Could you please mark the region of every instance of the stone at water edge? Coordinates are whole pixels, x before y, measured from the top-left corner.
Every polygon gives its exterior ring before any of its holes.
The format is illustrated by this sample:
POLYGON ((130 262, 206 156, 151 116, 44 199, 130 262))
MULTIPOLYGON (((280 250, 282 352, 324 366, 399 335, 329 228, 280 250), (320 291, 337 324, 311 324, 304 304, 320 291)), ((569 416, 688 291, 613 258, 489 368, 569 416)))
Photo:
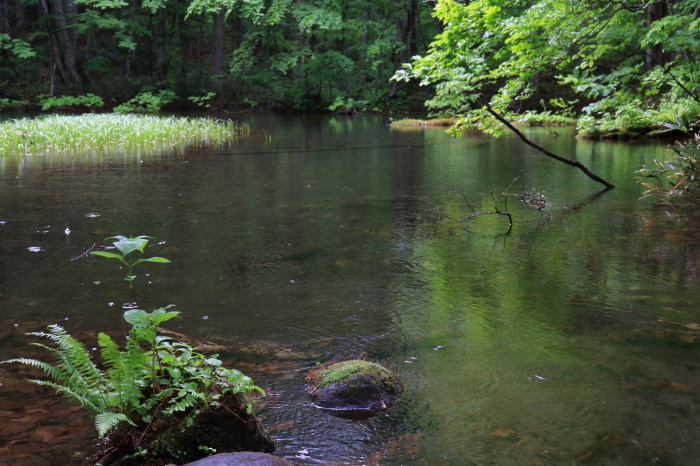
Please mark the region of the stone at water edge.
POLYGON ((182 466, 295 466, 291 462, 267 453, 251 452, 236 452, 234 453, 221 453, 190 463, 186 464, 182 466))
POLYGON ((384 409, 397 399, 401 394, 403 388, 399 380, 387 369, 375 363, 359 360, 349 360, 322 366, 311 371, 306 380, 309 385, 309 393, 318 407, 338 411, 375 413, 384 409))

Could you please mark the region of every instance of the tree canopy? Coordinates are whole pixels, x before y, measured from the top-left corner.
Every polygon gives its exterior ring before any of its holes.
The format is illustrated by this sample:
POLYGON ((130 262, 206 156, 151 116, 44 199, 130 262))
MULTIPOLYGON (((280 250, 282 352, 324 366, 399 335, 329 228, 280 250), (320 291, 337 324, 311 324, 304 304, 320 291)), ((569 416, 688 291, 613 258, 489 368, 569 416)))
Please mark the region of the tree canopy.
POLYGON ((435 96, 426 103, 433 113, 483 116, 475 102, 480 93, 487 95, 492 106, 500 111, 518 113, 528 110, 583 112, 584 116, 579 122, 579 129, 593 132, 606 130, 605 125, 629 128, 635 125, 648 126, 660 119, 675 121, 674 117, 697 117, 700 113, 700 63, 697 58, 700 47, 700 2, 693 0, 633 1, 617 0, 543 0, 535 1, 477 0, 471 1, 437 0, 435 15, 443 27, 424 56, 417 56, 393 77, 398 80, 418 79, 422 85, 435 84, 435 96))
MULTIPOLYGON (((258 102, 300 109, 326 108, 339 99, 363 101, 369 106, 400 105, 411 97, 397 93, 397 86, 389 80, 398 67, 416 53, 423 53, 434 35, 437 24, 431 16, 432 5, 416 0, 177 0, 0 0, 0 108, 28 102, 45 104, 46 99, 90 94, 101 97, 105 107, 110 108, 146 93, 146 99, 163 101, 194 96, 202 103, 211 98, 225 103, 258 102)), ((53 101, 55 107, 75 101, 53 101)), ((100 106, 92 99, 88 104, 100 106)))

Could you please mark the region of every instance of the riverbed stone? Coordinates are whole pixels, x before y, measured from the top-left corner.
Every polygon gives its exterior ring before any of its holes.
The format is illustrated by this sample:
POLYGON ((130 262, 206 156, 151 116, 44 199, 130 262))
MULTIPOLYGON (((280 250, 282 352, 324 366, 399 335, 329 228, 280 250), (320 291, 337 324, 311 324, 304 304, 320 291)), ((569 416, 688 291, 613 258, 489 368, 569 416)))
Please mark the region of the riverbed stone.
POLYGON ((316 405, 321 408, 342 412, 362 412, 373 413, 385 409, 400 396, 403 388, 397 377, 384 367, 368 361, 356 360, 350 360, 323 365, 311 371, 307 379, 310 394, 316 405))
POLYGON ((295 466, 290 461, 266 453, 252 452, 236 452, 234 453, 221 453, 190 463, 186 464, 182 466, 295 466))

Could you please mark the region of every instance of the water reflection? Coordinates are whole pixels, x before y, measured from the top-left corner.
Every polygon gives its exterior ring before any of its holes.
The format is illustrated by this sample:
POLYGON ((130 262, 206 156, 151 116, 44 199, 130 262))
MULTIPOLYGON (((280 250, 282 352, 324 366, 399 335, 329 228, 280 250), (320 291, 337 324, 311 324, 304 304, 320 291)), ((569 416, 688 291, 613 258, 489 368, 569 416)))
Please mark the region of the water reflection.
MULTIPOLYGON (((0 336, 3 356, 14 357, 25 350, 23 333, 57 322, 89 341, 97 331, 121 332, 121 308, 133 300, 118 270, 96 259, 68 260, 115 234, 154 236, 151 253, 174 261, 151 270, 146 263, 136 283, 139 299, 148 309, 174 303, 183 315, 168 330, 206 344, 229 364, 252 376, 269 394, 257 401, 259 414, 278 442, 278 454, 301 464, 347 465, 590 464, 697 464, 699 439, 694 425, 699 399, 697 288, 700 240, 697 217, 682 217, 637 199, 642 190, 629 175, 641 164, 663 156, 663 146, 648 144, 591 143, 532 129, 531 136, 557 154, 576 158, 619 187, 601 196, 598 186, 576 170, 550 160, 510 138, 492 139, 474 132, 454 141, 435 128, 406 131, 389 130, 381 117, 282 116, 252 113, 246 117, 254 133, 250 141, 232 148, 191 151, 136 160, 105 155, 76 160, 49 158, 2 162, 0 184, 3 243, 0 249, 0 304, 5 319, 0 336), (318 362, 357 356, 377 361, 395 370, 404 379, 405 394, 390 410, 365 421, 338 419, 313 407, 304 390, 304 373, 318 362), (428 210, 435 207, 460 211, 465 204, 447 190, 458 189, 479 209, 492 208, 491 187, 497 196, 524 167, 526 176, 513 189, 544 193, 554 218, 545 222, 537 210, 513 201, 514 231, 505 239, 503 219, 486 216, 456 226, 428 210), (42 248, 42 254, 27 254, 28 247, 42 248), (272 140, 255 134, 256 128, 272 135, 272 140)), ((54 440, 42 441, 43 424, 4 436, 0 457, 36 447, 54 448, 54 440)), ((13 385, 0 407, 19 419, 27 416, 26 408, 12 400, 42 399, 13 385)), ((1 372, 4 381, 20 376, 1 372)))

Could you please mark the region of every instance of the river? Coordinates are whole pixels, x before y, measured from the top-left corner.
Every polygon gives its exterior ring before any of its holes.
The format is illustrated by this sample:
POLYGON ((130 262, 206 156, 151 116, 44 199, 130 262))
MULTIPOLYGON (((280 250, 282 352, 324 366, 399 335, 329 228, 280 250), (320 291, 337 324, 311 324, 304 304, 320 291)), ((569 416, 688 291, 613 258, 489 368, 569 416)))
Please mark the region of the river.
MULTIPOLYGON (((668 154, 659 142, 595 142, 574 140, 572 129, 527 128, 528 136, 559 155, 577 159, 618 187, 608 193, 578 170, 543 156, 512 136, 493 138, 473 131, 453 140, 440 128, 390 129, 387 116, 283 115, 262 111, 235 115, 251 126, 251 139, 223 148, 192 149, 172 154, 98 154, 29 156, 22 160, 0 159, 0 350, 3 358, 34 354, 23 333, 57 323, 89 342, 99 331, 122 334, 121 313, 133 299, 115 262, 104 259, 73 259, 95 243, 105 245, 111 235, 152 235, 148 254, 166 257, 173 263, 141 265, 134 286, 146 310, 174 303, 183 315, 165 326, 196 341, 208 340, 228 366, 241 369, 268 392, 255 403, 259 416, 278 443, 276 454, 301 465, 700 465, 700 315, 700 220, 640 198, 644 189, 633 178, 634 170, 668 154), (305 392, 304 377, 318 362, 359 357, 378 362, 395 371, 404 380, 405 395, 386 411, 368 420, 343 420, 316 409, 305 392), (463 218, 471 213, 465 199, 478 211, 504 210, 504 193, 523 169, 523 175, 511 187, 507 208, 514 221, 510 234, 506 216, 484 215, 460 223, 443 217, 463 218), (523 193, 540 193, 546 213, 523 202, 523 193)), ((68 456, 85 450, 95 436, 84 413, 20 380, 19 367, 0 366, 0 413, 9 421, 0 426, 0 464, 65 464, 68 456)))

